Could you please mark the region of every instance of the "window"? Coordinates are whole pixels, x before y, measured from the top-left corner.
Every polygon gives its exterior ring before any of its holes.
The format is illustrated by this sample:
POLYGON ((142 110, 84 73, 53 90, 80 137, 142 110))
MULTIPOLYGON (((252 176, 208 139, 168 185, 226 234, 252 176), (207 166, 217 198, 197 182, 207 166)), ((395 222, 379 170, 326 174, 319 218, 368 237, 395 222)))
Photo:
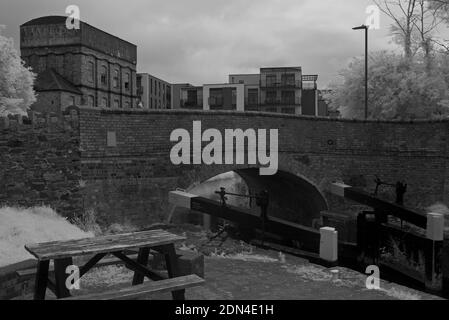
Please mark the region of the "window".
POLYGON ((70 103, 71 106, 75 106, 76 104, 75 96, 70 96, 70 101, 71 105, 70 103))
POLYGON ((296 85, 295 84, 295 74, 283 74, 281 77, 281 81, 283 85, 292 86, 296 85))
POLYGON ((103 97, 102 100, 102 107, 108 107, 108 99, 105 97, 103 97))
POLYGON ((150 82, 150 93, 154 92, 153 91, 153 79, 151 79, 150 82))
POLYGON ((251 105, 257 105, 258 103, 258 89, 248 89, 248 104, 251 105))
POLYGON ((295 91, 282 91, 281 94, 282 103, 285 104, 294 104, 295 102, 295 91))
POLYGON ((116 99, 114 101, 114 108, 119 108, 120 106, 119 101, 120 100, 116 99))
POLYGON ((114 70, 113 82, 113 86, 114 88, 118 88, 119 86, 119 72, 118 70, 114 70))
POLYGON ((129 91, 130 87, 130 75, 131 74, 127 73, 125 75, 125 84, 124 82, 125 90, 128 91, 129 91))
POLYGON ((216 108, 221 108, 223 105, 223 88, 212 88, 210 89, 209 104, 211 108, 211 109, 216 108))
POLYGON ((274 74, 270 74, 266 76, 266 82, 267 86, 275 86, 276 84, 276 75, 274 74))
POLYGON ((88 98, 88 106, 90 107, 94 107, 94 97, 93 95, 89 95, 88 98))
POLYGON ((189 106, 197 106, 198 102, 198 99, 197 90, 187 90, 187 103, 185 103, 189 106))
POLYGON ((88 62, 88 78, 89 76, 88 80, 89 82, 93 82, 95 77, 94 68, 94 63, 92 62, 88 62))
POLYGON ((275 103, 276 103, 277 92, 275 91, 267 91, 266 96, 266 102, 270 104, 275 103))
POLYGON ((107 85, 107 67, 103 66, 101 68, 101 78, 100 80, 102 85, 107 85))
POLYGON ((125 108, 128 109, 130 108, 130 103, 127 101, 125 104, 125 108))

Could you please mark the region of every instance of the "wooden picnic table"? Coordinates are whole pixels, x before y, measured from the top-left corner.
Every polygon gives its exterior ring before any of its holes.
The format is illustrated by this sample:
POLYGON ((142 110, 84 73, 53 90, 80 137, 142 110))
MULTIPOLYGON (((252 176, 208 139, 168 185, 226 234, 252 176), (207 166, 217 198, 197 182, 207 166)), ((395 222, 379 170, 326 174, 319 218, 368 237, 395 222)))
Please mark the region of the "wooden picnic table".
MULTIPOLYGON (((161 230, 152 230, 141 232, 113 235, 66 241, 56 241, 37 244, 25 245, 25 249, 38 259, 34 296, 34 300, 44 300, 47 287, 54 292, 58 299, 70 297, 70 292, 65 283, 68 276, 66 272, 67 267, 73 265, 73 258, 78 256, 93 255, 88 262, 79 268, 80 278, 99 262, 104 257, 111 254, 125 262, 125 266, 134 271, 132 286, 142 284, 145 276, 153 280, 162 280, 161 275, 149 269, 148 264, 150 250, 154 250, 164 255, 169 278, 176 278, 179 274, 179 266, 174 244, 186 238, 161 230), (135 262, 126 255, 125 251, 138 249, 138 255, 135 262), (48 278, 50 261, 54 260, 54 271, 55 277, 54 282, 48 278)), ((172 292, 173 299, 184 300, 184 290, 177 290, 172 292)))

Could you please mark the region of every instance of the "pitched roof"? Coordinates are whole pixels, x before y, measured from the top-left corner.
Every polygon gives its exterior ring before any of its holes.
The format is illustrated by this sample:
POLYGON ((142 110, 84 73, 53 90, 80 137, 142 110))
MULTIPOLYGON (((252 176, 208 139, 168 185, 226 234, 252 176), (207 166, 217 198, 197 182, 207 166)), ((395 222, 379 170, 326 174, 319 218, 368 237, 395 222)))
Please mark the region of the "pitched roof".
POLYGON ((82 92, 72 83, 64 78, 53 69, 48 69, 43 72, 38 74, 36 81, 34 86, 36 91, 62 91, 71 92, 77 94, 82 95, 82 92))

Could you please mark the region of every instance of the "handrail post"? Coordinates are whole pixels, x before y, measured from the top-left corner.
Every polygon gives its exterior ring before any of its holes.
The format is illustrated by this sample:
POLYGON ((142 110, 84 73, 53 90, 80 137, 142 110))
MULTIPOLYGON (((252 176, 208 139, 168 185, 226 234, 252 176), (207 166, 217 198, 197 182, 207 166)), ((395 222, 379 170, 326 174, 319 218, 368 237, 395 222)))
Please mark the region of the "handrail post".
POLYGON ((428 291, 433 292, 441 292, 443 289, 442 258, 444 235, 444 217, 442 214, 430 213, 427 216, 427 226, 426 231, 427 243, 425 250, 425 286, 428 291))

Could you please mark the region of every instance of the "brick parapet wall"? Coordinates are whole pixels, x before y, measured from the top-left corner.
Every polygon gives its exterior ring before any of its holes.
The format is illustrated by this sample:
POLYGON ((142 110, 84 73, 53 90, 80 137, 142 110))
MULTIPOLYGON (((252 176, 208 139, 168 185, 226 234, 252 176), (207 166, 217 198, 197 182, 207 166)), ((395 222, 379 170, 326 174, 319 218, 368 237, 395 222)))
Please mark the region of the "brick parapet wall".
MULTIPOLYGON (((214 176, 243 166, 214 166, 198 165, 178 166, 172 165, 169 157, 170 149, 176 143, 170 142, 170 134, 174 129, 183 128, 192 133, 192 121, 202 120, 202 131, 215 127, 223 133, 224 129, 249 128, 279 129, 279 169, 306 179, 326 195, 330 208, 342 207, 342 202, 326 192, 329 182, 341 181, 370 191, 374 190, 374 176, 378 175, 384 180, 390 181, 405 180, 409 185, 406 204, 416 208, 423 208, 436 202, 448 200, 447 166, 449 121, 416 121, 412 122, 344 120, 252 112, 217 111, 151 110, 105 110, 82 108, 80 112, 80 122, 82 158, 82 177, 94 187, 88 206, 97 207, 104 218, 120 221, 137 219, 139 223, 149 222, 151 218, 167 216, 170 209, 167 202, 167 192, 176 187, 187 188, 214 176), (116 135, 117 147, 107 147, 108 131, 116 135)), ((393 190, 384 188, 385 193, 394 201, 393 190)))
POLYGON ((69 217, 82 212, 82 189, 79 185, 80 177, 79 123, 77 111, 73 110, 59 117, 54 114, 42 114, 30 112, 27 117, 13 116, 0 118, 0 160, 2 164, 0 168, 0 176, 2 183, 0 187, 0 205, 19 206, 30 207, 28 206, 48 205, 63 215, 69 217))
POLYGON ((375 174, 388 181, 404 180, 410 185, 406 196, 407 204, 419 209, 439 201, 448 201, 449 190, 448 155, 449 121, 420 121, 410 122, 341 120, 255 112, 160 110, 116 110, 82 107, 68 110, 62 117, 33 113, 26 117, 0 118, 0 145, 2 165, 0 172, 3 183, 0 187, 0 204, 5 205, 19 205, 30 206, 44 204, 50 205, 60 213, 69 217, 91 210, 97 213, 100 223, 107 224, 115 222, 145 225, 163 220, 170 212, 166 194, 177 187, 186 188, 219 174, 246 166, 173 165, 168 157, 173 143, 169 141, 173 129, 182 128, 192 132, 192 121, 201 120, 203 131, 209 128, 223 129, 250 128, 279 129, 279 169, 305 179, 325 194, 330 209, 339 208, 342 201, 325 192, 329 183, 338 180, 373 191, 375 174), (117 147, 107 147, 107 132, 115 132, 117 147))

